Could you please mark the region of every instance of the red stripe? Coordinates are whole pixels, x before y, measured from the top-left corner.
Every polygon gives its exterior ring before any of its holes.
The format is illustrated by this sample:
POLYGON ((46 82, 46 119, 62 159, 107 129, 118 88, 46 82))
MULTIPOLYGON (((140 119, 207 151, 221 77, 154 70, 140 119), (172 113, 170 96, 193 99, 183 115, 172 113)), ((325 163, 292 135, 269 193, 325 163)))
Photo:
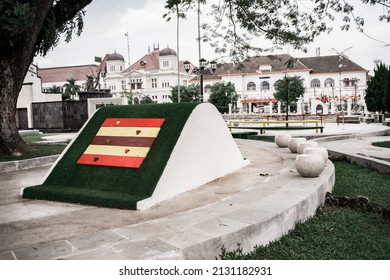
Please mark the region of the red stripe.
POLYGON ((99 155, 83 154, 76 163, 81 164, 92 165, 103 166, 122 167, 131 168, 139 168, 141 165, 144 159, 144 157, 129 157, 117 156, 99 155))
POLYGON ((105 118, 107 119, 103 122, 102 127, 161 127, 165 120, 166 119, 160 118, 105 118))
POLYGON ((131 137, 109 136, 95 136, 91 143, 93 145, 100 145, 119 146, 123 146, 142 147, 151 147, 155 139, 154 137, 131 137))

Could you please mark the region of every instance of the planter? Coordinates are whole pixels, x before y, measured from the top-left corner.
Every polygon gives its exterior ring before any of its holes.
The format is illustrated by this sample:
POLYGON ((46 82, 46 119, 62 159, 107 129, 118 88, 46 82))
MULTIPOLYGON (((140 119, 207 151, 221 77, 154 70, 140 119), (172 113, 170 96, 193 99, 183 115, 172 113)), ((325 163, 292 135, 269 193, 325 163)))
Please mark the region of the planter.
POLYGON ((328 159, 328 152, 326 148, 324 147, 309 147, 304 149, 303 154, 317 154, 321 155, 322 159, 323 159, 324 163, 326 163, 328 159))
POLYGON ((299 154, 303 154, 303 152, 305 148, 314 147, 318 147, 318 143, 314 141, 306 141, 308 142, 304 142, 298 143, 297 152, 299 154))
POLYGON ((277 146, 281 148, 285 148, 288 147, 290 139, 291 139, 291 135, 289 134, 278 134, 276 135, 275 136, 275 142, 277 146))
POLYGON ((310 178, 317 177, 321 174, 325 167, 324 161, 321 155, 319 154, 301 154, 296 156, 295 165, 296 169, 301 176, 304 177, 310 178))
POLYGON ((293 153, 297 153, 298 144, 304 142, 308 141, 305 139, 307 138, 299 137, 297 138, 292 138, 290 139, 288 147, 291 152, 293 153))

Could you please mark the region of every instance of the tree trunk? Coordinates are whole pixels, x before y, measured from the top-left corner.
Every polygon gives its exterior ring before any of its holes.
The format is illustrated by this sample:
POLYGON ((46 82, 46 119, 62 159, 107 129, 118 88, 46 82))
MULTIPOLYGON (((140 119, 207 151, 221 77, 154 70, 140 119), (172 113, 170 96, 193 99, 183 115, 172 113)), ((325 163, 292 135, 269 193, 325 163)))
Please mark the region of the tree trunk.
MULTIPOLYGON (((16 121, 16 113, 18 96, 22 88, 24 79, 36 53, 38 52, 45 53, 51 47, 55 46, 56 41, 52 39, 60 32, 63 32, 64 24, 75 17, 79 11, 93 1, 91 0, 63 0, 59 1, 49 0, 31 0, 26 7, 31 9, 31 24, 25 24, 23 27, 16 30, 9 28, 15 32, 13 33, 5 28, 0 29, 6 36, 2 37, 0 44, 1 49, 0 56, 0 152, 12 155, 21 155, 29 151, 29 147, 22 139, 18 131, 16 121), (53 24, 54 29, 44 29, 45 22, 49 13, 55 18, 55 23, 51 22, 45 24, 53 24)), ((13 22, 5 14, 6 23, 13 22)))
POLYGON ((17 101, 20 89, 17 85, 23 85, 23 79, 19 81, 21 75, 14 76, 8 61, 2 60, 0 64, 0 86, 0 152, 8 155, 21 156, 32 149, 24 142, 19 133, 16 122, 16 117, 17 101))

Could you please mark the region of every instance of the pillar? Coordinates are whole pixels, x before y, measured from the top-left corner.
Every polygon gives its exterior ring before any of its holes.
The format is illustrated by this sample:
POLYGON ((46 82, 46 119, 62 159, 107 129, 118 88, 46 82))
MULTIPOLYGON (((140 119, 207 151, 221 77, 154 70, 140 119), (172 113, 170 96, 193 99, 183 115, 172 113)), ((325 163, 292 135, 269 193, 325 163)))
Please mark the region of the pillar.
POLYGON ((335 104, 335 100, 332 99, 330 103, 331 105, 331 112, 329 113, 334 114, 335 114, 335 109, 336 105, 335 104))
POLYGON ((297 102, 297 114, 300 115, 302 114, 302 108, 303 100, 302 96, 300 96, 297 102))
POLYGON ((350 99, 348 99, 347 102, 347 115, 351 115, 352 100, 350 99))
POLYGON ((329 103, 324 103, 323 106, 323 114, 329 114, 329 103))

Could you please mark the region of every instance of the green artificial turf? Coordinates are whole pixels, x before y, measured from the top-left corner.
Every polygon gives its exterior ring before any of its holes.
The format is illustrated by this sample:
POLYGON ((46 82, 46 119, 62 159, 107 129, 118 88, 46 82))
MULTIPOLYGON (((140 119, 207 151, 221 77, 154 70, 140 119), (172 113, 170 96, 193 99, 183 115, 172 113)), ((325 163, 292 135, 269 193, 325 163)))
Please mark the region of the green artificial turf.
POLYGON ((198 103, 177 103, 175 104, 150 104, 123 106, 106 106, 97 111, 77 138, 69 148, 42 185, 26 188, 23 194, 23 198, 43 199, 92 205, 125 209, 135 209, 136 202, 151 196, 164 169, 174 147, 189 116, 198 103), (130 168, 110 167, 86 165, 80 165, 76 163, 96 134, 101 125, 106 118, 164 118, 165 121, 147 156, 139 169, 130 168))

